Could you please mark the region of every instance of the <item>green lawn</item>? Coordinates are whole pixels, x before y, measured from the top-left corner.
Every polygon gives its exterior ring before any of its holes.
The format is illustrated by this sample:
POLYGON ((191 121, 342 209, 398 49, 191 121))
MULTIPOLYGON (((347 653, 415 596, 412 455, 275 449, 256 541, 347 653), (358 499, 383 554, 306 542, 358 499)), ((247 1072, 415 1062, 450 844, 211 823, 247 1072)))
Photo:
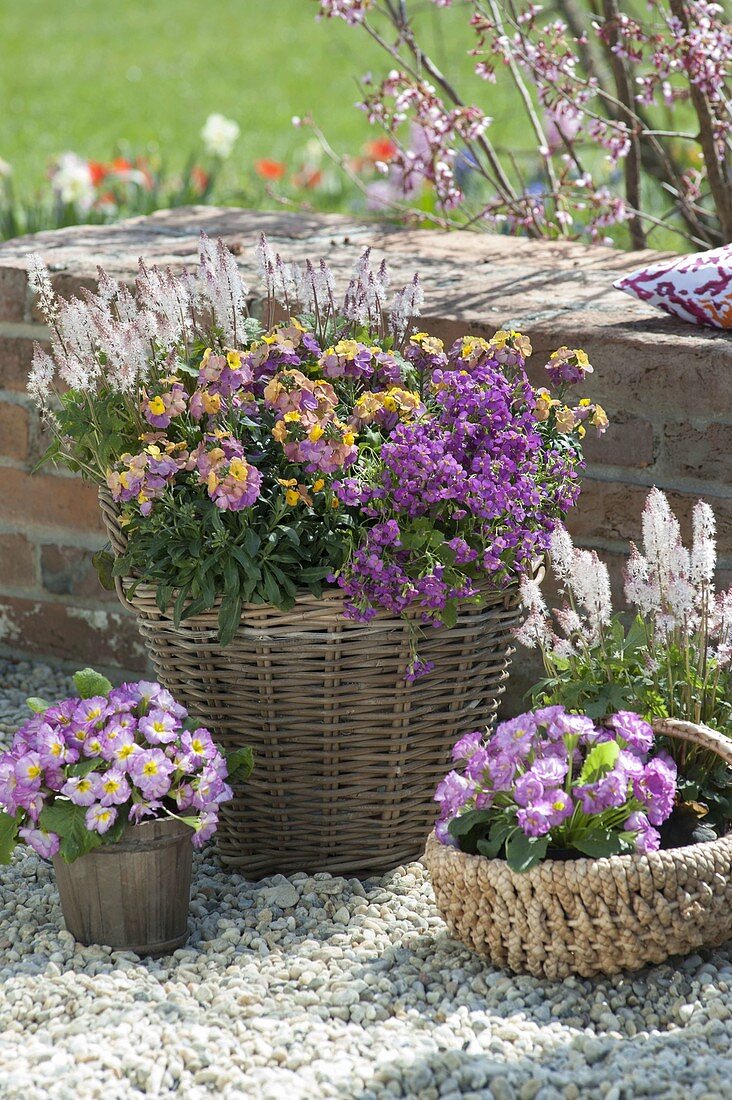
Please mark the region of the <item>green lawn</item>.
MULTIPOLYGON (((107 159, 119 141, 138 151, 156 145, 169 163, 179 166, 196 144, 206 116, 215 110, 238 121, 242 132, 227 178, 233 185, 258 157, 288 158, 308 137, 291 126, 291 116, 313 113, 338 149, 356 152, 371 130, 353 105, 359 95, 354 78, 368 70, 383 71, 384 59, 363 33, 338 21, 316 22, 316 0, 123 0, 27 0, 0 5, 0 104, 0 155, 14 167, 17 194, 36 187, 42 180, 51 156, 69 149, 91 159, 107 159)), ((462 56, 465 75, 470 77, 470 64, 459 44, 472 42, 464 11, 439 12, 440 25, 447 23, 447 36, 434 44, 437 58, 462 56)), ((428 3, 423 14, 428 33, 437 26, 438 10, 428 3)), ((496 89, 481 83, 477 88, 495 114, 496 89)))

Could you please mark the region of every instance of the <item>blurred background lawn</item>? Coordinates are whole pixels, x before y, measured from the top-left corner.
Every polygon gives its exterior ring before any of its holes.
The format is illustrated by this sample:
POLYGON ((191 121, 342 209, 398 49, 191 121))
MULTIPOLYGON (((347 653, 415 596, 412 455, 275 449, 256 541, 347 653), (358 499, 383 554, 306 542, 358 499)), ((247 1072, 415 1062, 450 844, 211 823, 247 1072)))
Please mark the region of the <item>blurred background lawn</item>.
MULTIPOLYGON (((201 127, 209 114, 217 111, 239 123, 241 135, 221 183, 236 189, 251 174, 253 161, 267 156, 288 163, 310 135, 291 126, 292 115, 313 115, 340 153, 357 153, 366 139, 376 136, 354 105, 360 95, 355 79, 372 68, 375 74, 383 72, 384 58, 363 33, 336 20, 318 22, 316 0, 126 0, 118 5, 105 0, 26 0, 0 4, 0 36, 3 58, 0 68, 0 156, 12 165, 16 194, 33 191, 42 184, 51 157, 70 150, 87 159, 105 159, 119 147, 124 154, 159 152, 169 168, 178 169, 198 145, 201 127)), ((427 3, 419 18, 439 63, 460 55, 467 83, 497 120, 492 139, 518 142, 514 124, 500 109, 502 91, 473 78, 465 51, 474 40, 459 5, 447 12, 427 3)))

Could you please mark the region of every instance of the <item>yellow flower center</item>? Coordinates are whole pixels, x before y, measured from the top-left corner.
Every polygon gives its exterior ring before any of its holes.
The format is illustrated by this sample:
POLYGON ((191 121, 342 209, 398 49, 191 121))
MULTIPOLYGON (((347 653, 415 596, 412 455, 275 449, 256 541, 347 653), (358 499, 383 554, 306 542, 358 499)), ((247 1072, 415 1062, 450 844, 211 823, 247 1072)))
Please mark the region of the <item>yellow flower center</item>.
POLYGON ((143 767, 143 772, 146 776, 150 776, 158 774, 158 766, 156 761, 150 760, 145 763, 143 767))

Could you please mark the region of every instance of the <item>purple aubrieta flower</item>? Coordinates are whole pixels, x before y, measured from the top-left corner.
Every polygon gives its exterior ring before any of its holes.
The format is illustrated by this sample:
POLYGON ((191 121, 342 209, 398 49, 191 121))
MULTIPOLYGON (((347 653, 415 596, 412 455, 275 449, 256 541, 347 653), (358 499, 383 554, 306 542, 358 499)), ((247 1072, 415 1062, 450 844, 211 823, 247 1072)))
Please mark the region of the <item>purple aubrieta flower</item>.
POLYGON ((619 711, 609 720, 609 724, 615 732, 621 736, 628 744, 630 748, 644 753, 649 751, 653 744, 654 735, 651 725, 634 712, 626 711, 619 711))

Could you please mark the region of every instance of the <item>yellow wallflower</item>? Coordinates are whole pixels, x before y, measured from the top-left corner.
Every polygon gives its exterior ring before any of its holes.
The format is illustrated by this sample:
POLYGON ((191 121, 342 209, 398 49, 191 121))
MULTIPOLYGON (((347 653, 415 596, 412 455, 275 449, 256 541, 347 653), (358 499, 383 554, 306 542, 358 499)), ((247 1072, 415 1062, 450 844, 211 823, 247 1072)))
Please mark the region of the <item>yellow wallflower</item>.
POLYGON ((300 499, 300 495, 296 489, 287 489, 285 496, 286 503, 291 506, 297 504, 300 499))
POLYGON ((157 396, 148 402, 148 408, 153 415, 159 416, 165 414, 165 405, 161 396, 157 396))
POLYGON ((318 478, 313 485, 313 492, 319 492, 324 488, 325 484, 325 480, 322 478, 318 478))
POLYGON ((232 350, 227 353, 227 360, 228 366, 232 369, 238 369, 241 365, 241 356, 240 352, 232 350))

